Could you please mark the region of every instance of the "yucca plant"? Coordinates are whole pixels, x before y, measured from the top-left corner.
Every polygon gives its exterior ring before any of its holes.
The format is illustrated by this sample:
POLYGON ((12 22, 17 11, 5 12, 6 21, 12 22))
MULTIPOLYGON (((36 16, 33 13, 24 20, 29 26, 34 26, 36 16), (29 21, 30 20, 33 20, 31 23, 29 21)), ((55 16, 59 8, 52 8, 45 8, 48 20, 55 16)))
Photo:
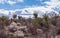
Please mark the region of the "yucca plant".
POLYGON ((48 22, 49 18, 49 16, 45 14, 43 18, 45 21, 45 25, 43 25, 47 28, 49 28, 49 26, 50 26, 48 22))
POLYGON ((35 19, 39 16, 37 15, 39 14, 35 13, 33 14, 35 19))
POLYGON ((49 16, 45 14, 43 18, 45 21, 44 25, 46 28, 46 38, 49 38, 48 35, 50 25, 48 21, 49 20, 49 16))
POLYGON ((17 16, 15 13, 13 16, 13 21, 16 22, 17 22, 17 18, 16 20, 17 16))

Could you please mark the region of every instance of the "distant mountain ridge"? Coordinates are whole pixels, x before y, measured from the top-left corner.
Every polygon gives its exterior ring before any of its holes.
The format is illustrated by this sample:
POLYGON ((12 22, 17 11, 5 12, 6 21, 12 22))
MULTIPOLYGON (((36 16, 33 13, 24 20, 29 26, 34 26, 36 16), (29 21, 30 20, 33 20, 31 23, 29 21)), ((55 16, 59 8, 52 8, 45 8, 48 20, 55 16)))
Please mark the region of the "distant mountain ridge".
MULTIPOLYGON (((56 14, 60 14, 58 13, 53 12, 55 11, 48 11, 45 13, 41 11, 34 11, 31 13, 27 10, 22 10, 24 11, 21 10, 19 11, 15 11, 14 13, 12 12, 8 12, 8 15, 6 16, 12 17, 13 14, 17 14, 16 15, 28 18, 31 17, 32 18, 33 17, 33 13, 34 13, 37 13, 39 17, 41 17, 45 14, 52 16, 56 14)), ((0 12, 0 16, 5 16, 7 14, 1 13, 0 12)))

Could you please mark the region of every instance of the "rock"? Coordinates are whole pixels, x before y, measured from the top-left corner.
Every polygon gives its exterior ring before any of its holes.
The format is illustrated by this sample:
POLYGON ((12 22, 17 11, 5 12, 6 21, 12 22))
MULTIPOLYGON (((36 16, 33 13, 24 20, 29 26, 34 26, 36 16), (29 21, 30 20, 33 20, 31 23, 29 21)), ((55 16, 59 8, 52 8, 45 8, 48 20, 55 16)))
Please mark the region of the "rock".
POLYGON ((37 29, 37 32, 43 33, 43 30, 41 29, 37 29))
POLYGON ((17 37, 24 37, 24 35, 23 31, 16 31, 15 34, 17 37))
POLYGON ((16 29, 17 24, 14 22, 12 22, 8 27, 8 29, 11 28, 15 27, 16 29))
POLYGON ((9 31, 12 32, 16 32, 17 30, 17 29, 13 27, 14 28, 9 28, 9 31))

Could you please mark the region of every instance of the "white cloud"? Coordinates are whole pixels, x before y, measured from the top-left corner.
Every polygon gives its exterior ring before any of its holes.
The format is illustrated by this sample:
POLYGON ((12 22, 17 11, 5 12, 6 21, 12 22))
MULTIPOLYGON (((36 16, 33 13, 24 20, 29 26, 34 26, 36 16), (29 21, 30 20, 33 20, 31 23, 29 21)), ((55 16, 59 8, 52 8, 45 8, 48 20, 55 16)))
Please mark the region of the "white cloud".
POLYGON ((16 2, 12 1, 7 1, 7 3, 11 5, 16 4, 16 2))
POLYGON ((18 3, 16 2, 21 2, 21 3, 25 1, 23 0, 13 0, 15 1, 9 0, 0 0, 1 5, 2 4, 6 3, 12 5, 18 3))
POLYGON ((60 1, 58 0, 51 0, 48 2, 43 2, 46 3, 48 5, 50 5, 46 7, 50 8, 54 8, 60 6, 60 1))
MULTIPOLYGON (((57 8, 60 8, 60 0, 51 0, 49 1, 42 2, 48 5, 46 5, 46 7, 47 8, 43 7, 44 8, 43 10, 45 11, 44 9, 46 9, 47 10, 51 10, 56 12, 58 12, 52 9, 59 7, 57 8)), ((39 1, 43 1, 41 0, 36 0, 39 1)))
POLYGON ((19 2, 24 2, 24 0, 16 0, 19 2))
POLYGON ((0 3, 3 4, 7 1, 5 0, 0 0, 0 3))

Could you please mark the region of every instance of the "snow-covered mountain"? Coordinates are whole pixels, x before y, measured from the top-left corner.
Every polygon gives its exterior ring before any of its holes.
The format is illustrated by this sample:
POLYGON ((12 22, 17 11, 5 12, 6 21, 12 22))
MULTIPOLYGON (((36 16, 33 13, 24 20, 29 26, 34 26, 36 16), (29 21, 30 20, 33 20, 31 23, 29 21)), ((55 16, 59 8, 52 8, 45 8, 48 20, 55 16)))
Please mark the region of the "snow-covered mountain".
MULTIPOLYGON (((56 14, 60 14, 58 13, 57 13, 54 11, 48 11, 44 12, 39 10, 32 10, 34 11, 23 9, 25 10, 17 10, 13 12, 9 11, 7 15, 7 17, 8 15, 11 19, 14 13, 15 14, 19 16, 21 16, 27 18, 33 18, 33 13, 37 13, 39 17, 41 17, 45 14, 50 15, 48 16, 52 16, 56 14)), ((1 13, 0 12, 0 16, 5 16, 7 14, 1 13)))
POLYGON ((58 15, 60 14, 53 11, 50 12, 48 13, 49 12, 45 13, 49 16, 53 16, 58 15))

